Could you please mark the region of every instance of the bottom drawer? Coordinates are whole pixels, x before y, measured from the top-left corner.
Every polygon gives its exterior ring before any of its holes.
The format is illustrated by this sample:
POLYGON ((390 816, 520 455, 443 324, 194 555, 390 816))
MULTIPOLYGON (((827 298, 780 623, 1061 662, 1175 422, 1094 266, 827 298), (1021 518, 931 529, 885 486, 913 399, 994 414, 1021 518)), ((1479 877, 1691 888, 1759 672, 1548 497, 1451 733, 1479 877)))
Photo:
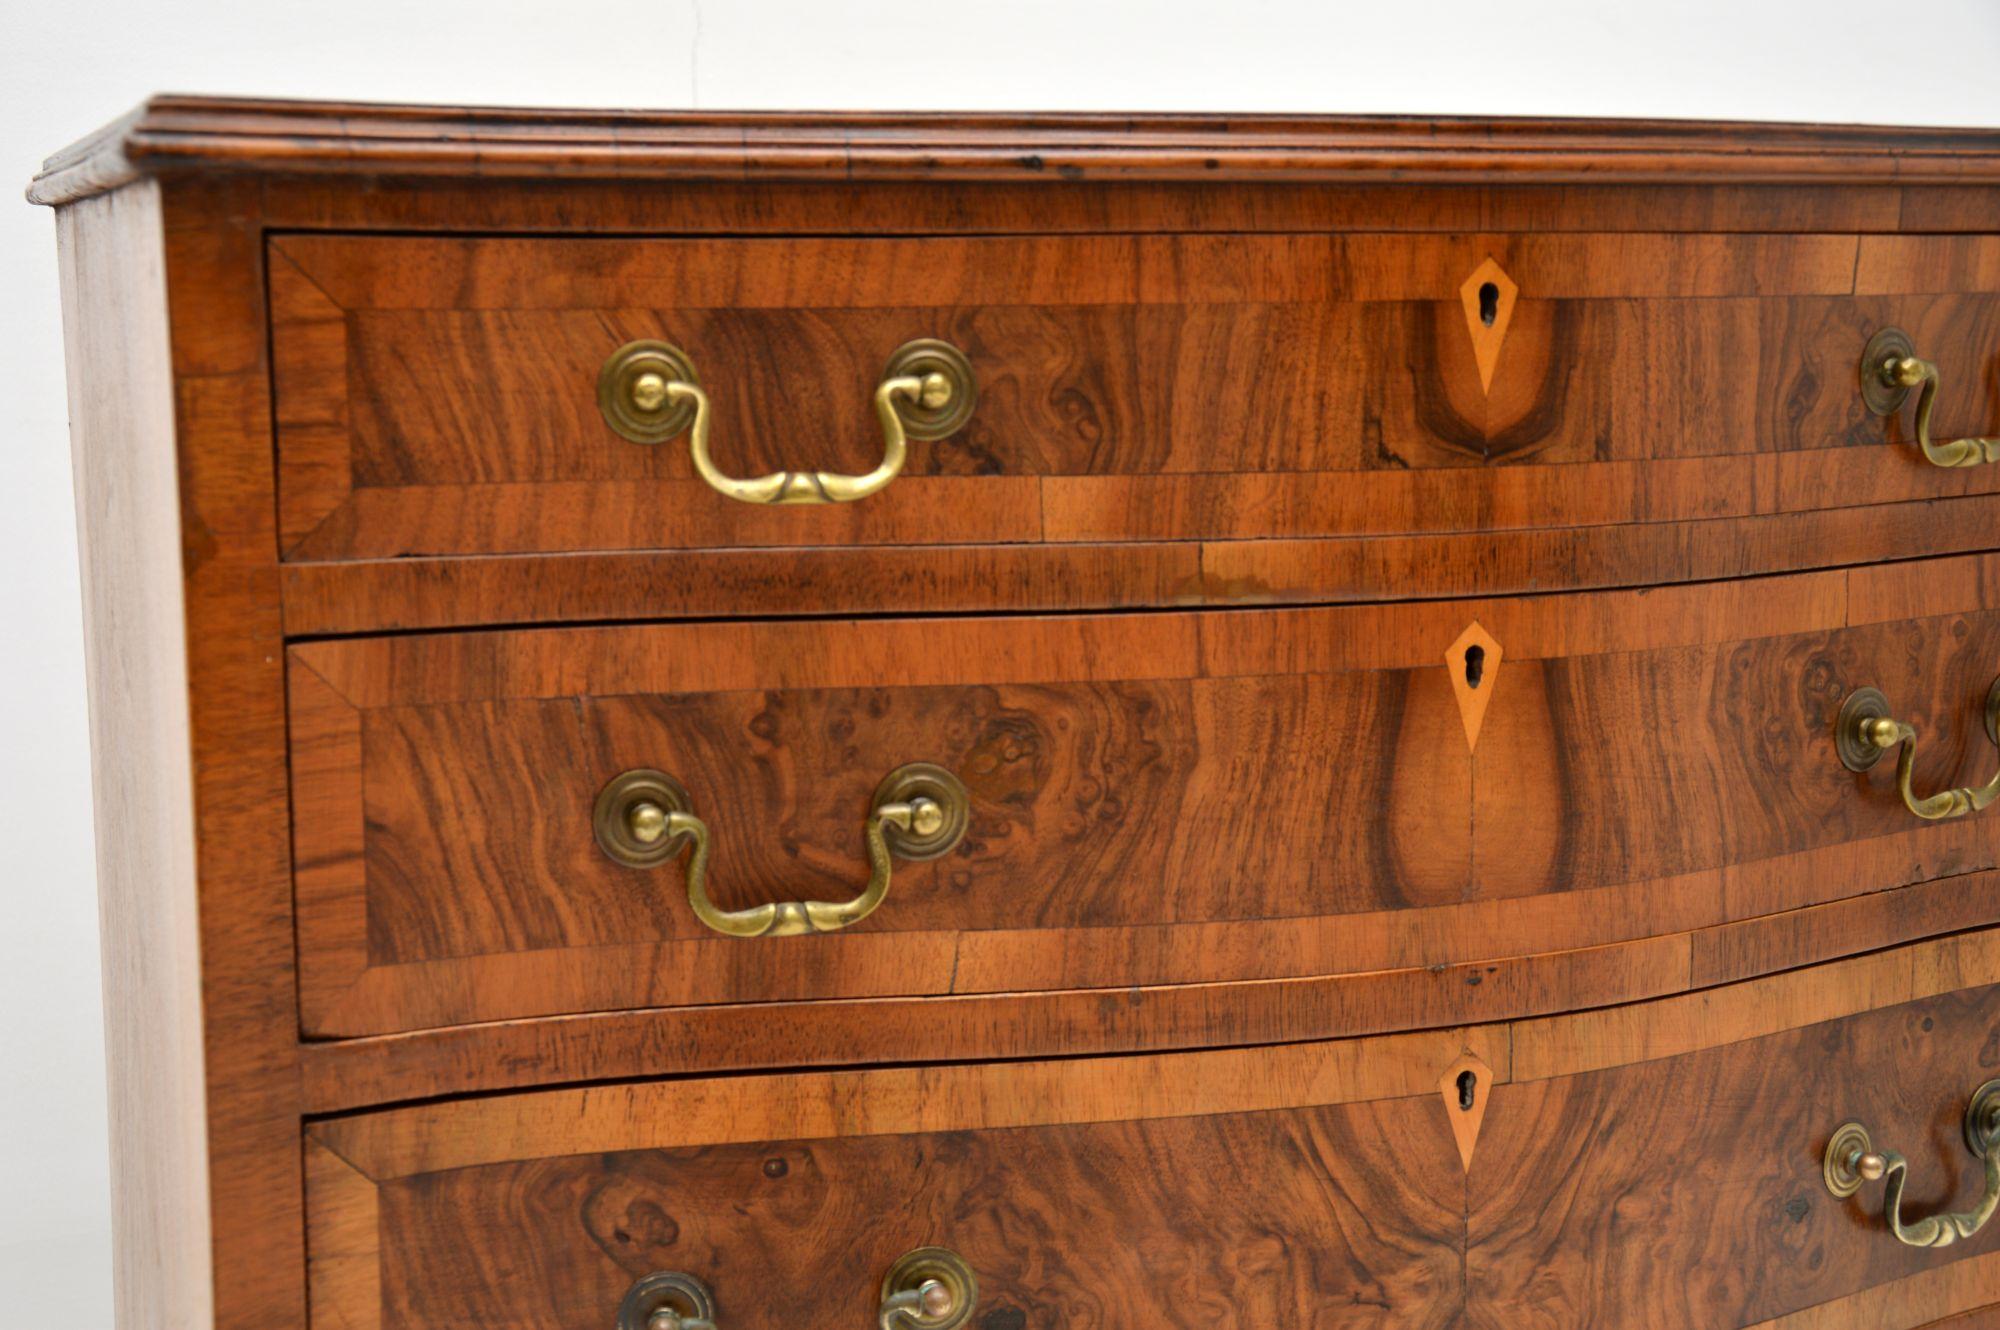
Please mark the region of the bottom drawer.
POLYGON ((1967 1101, 2000 1061, 2000 931, 1991 929, 1656 1002, 1503 1025, 1269 1048, 1046 1062, 691 1079, 512 1094, 363 1113, 311 1124, 306 1140, 313 1321, 347 1328, 664 1330, 647 1309, 706 1291, 721 1330, 856 1326, 1022 1330, 1050 1327, 1647 1326, 1915 1326, 2000 1299, 2000 1223, 1937 1251, 1905 1245, 1887 1227, 1884 1180, 1837 1199, 1822 1174, 1834 1128, 1859 1119, 1878 1149, 1908 1156, 1903 1218, 1977 1209, 1987 1178, 1961 1134, 1967 1101), (956 1254, 972 1278, 941 1257, 898 1270, 898 1257, 931 1246, 956 1254), (697 1283, 643 1282, 676 1271, 697 1283))

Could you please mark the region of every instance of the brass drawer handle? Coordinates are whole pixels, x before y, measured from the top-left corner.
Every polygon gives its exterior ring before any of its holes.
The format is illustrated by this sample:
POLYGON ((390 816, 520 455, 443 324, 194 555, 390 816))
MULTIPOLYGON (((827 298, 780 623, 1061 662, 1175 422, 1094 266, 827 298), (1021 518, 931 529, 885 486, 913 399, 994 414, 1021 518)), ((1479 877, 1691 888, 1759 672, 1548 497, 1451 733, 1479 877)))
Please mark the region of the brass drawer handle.
MULTIPOLYGON (((1888 750, 1901 746, 1898 764, 1898 784, 1902 800, 1913 814, 1928 821, 1954 818, 1983 809, 2000 798, 2000 771, 1982 787, 1949 789, 1920 798, 1911 787, 1917 734, 1914 728, 1893 718, 1885 695, 1873 688, 1862 688, 1847 697, 1836 718, 1835 749, 1846 768, 1860 773, 1872 767, 1888 750)), ((1988 694, 1983 715, 1988 739, 2000 746, 2000 679, 1996 679, 1988 694)))
POLYGON ((1830 1140, 1823 1159, 1823 1180, 1835 1197, 1846 1198, 1856 1193, 1864 1182, 1886 1178, 1884 1206, 1891 1232, 1899 1242, 1915 1247, 1942 1247, 1979 1233, 2000 1205, 2000 1136, 2000 1079, 1987 1081, 1974 1092, 1963 1120, 1963 1135, 1970 1152, 1984 1161, 1984 1195, 1971 1210, 1930 1216, 1906 1223, 1899 1211, 1907 1175, 1907 1160, 1895 1151, 1875 1152, 1866 1127, 1853 1120, 1841 1125, 1830 1140))
POLYGON ((707 824, 693 813, 690 797, 677 779, 656 770, 644 769, 625 772, 606 785, 596 799, 593 820, 597 842, 609 857, 630 867, 649 869, 677 856, 684 844, 693 846, 686 872, 686 892, 695 915, 710 929, 734 937, 789 936, 836 931, 867 917, 882 903, 890 887, 892 859, 929 860, 950 852, 964 836, 969 816, 969 797, 962 783, 949 771, 923 762, 897 768, 880 783, 862 829, 872 873, 860 894, 844 902, 784 901, 733 911, 717 908, 706 889, 711 836, 707 824))
POLYGON ((635 341, 614 352, 599 374, 598 395, 601 412, 613 430, 634 443, 660 443, 689 431, 691 457, 698 472, 712 488, 732 499, 755 504, 817 504, 855 501, 880 491, 896 478, 906 462, 908 439, 939 440, 957 432, 971 415, 978 391, 969 361, 955 346, 931 338, 909 342, 894 353, 873 398, 884 439, 883 461, 862 476, 818 471, 784 471, 751 478, 730 477, 717 468, 709 452, 710 402, 687 355, 674 345, 657 341, 635 341))
POLYGON ((1931 463, 1943 467, 1961 467, 2000 462, 2000 438, 1966 438, 1938 443, 1930 438, 1930 422, 1940 375, 1935 364, 1915 356, 1910 339, 1898 328, 1884 328, 1871 337, 1863 353, 1861 374, 1864 402, 1874 414, 1885 416, 1899 411, 1911 388, 1919 388, 1916 422, 1917 441, 1924 455, 1931 463))
MULTIPOLYGON (((883 1282, 878 1317, 879 1330, 956 1330, 969 1322, 978 1302, 977 1277, 962 1257, 943 1247, 924 1247, 907 1253, 893 1263, 883 1282)), ((693 1275, 678 1271, 649 1273, 634 1284, 621 1301, 615 1330, 715 1330, 715 1300, 705 1284, 693 1275)))

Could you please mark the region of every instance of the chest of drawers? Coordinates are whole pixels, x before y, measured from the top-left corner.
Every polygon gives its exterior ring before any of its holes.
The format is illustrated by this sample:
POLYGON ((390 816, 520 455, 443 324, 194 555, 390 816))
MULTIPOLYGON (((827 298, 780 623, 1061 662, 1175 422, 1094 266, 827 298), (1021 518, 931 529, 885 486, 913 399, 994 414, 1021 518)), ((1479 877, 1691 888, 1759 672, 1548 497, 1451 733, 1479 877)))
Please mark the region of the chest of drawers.
POLYGON ((241 1330, 659 1330, 1447 1326, 1916 1327, 1999 1304, 2000 845, 2000 550, 2000 392, 2000 133, 1568 122, 543 114, 166 98, 51 162, 30 193, 59 210, 90 651, 123 1324, 241 1330))

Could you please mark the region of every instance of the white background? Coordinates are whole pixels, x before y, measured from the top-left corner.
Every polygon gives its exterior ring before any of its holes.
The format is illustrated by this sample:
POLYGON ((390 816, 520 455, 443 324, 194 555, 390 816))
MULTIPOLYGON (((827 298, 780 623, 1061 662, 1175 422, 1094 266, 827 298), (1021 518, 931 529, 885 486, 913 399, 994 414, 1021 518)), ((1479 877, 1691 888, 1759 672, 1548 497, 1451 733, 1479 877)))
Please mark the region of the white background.
MULTIPOLYGON (((1163 109, 1598 115, 2000 125, 2000 2, 1927 0, 1903 23, 1883 0, 1534 0, 1522 3, 1233 0, 1205 4, 1101 0, 851 3, 834 0, 449 0, 201 0, 0 0, 0 196, 29 177, 41 157, 160 91, 517 105, 902 109, 1163 109)), ((0 443, 0 1014, 0 1330, 67 1330, 108 1324, 108 1203, 99 986, 80 628, 53 228, 47 211, 0 202, 0 345, 7 371, 0 411, 12 434, 0 443)))

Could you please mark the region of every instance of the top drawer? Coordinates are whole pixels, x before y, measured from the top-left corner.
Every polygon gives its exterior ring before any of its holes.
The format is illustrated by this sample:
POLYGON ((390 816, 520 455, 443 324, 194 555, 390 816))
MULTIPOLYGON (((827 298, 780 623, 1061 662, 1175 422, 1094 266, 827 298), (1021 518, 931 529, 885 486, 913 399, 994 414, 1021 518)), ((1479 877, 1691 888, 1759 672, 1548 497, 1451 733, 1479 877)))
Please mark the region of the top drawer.
MULTIPOLYGON (((1895 324, 1945 370, 1937 433, 1975 433, 2000 413, 1980 370, 2000 345, 2000 241, 1977 237, 1727 234, 1390 235, 1242 234, 664 240, 279 235, 270 250, 283 545, 293 560, 768 546, 1244 542, 1203 561, 1201 599, 1311 593, 1312 548, 1341 540, 1592 528, 1616 549, 1544 561, 1545 586, 1735 575, 1902 554, 1952 531, 1991 530, 1991 509, 1892 535, 1857 505, 1994 493, 2000 467, 1933 468, 1911 446, 1909 409, 1885 424, 1864 407, 1856 369, 1871 333, 1895 324), (710 447, 719 473, 867 473, 884 459, 884 425, 871 404, 898 347, 928 337, 962 349, 977 384, 976 407, 950 438, 911 442, 903 473, 867 500, 799 507, 736 502, 697 476, 686 433, 654 445, 621 438, 600 412, 599 373, 625 343, 658 339, 683 349, 710 401, 710 447), (1735 548, 1731 566, 1709 569, 1690 549, 1735 548)), ((1368 576, 1392 583, 1395 555, 1376 550, 1368 576)))

